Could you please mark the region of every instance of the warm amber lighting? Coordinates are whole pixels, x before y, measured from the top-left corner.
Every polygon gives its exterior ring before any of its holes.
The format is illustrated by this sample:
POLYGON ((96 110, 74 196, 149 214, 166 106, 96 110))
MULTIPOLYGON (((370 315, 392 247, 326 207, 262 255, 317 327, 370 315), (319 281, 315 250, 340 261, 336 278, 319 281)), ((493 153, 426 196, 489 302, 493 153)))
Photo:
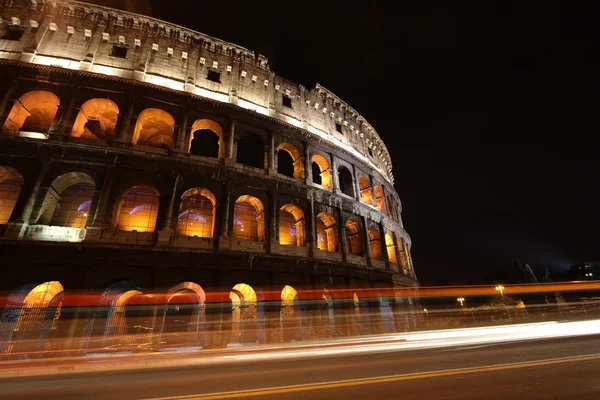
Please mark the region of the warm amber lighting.
POLYGON ((15 101, 6 121, 3 128, 12 131, 22 131, 46 133, 49 131, 57 112, 60 104, 60 99, 52 92, 40 90, 35 90, 23 94, 19 99, 15 101))
POLYGON ((194 188, 187 191, 183 194, 178 216, 177 230, 177 234, 187 236, 194 236, 208 238, 213 237, 215 206, 216 200, 213 194, 205 188, 194 188))
POLYGON ((503 297, 504 286, 500 285, 497 285, 495 288, 495 290, 500 292, 501 296, 503 297))
POLYGON ((358 255, 360 256, 364 255, 362 239, 362 232, 360 226, 358 222, 350 219, 346 221, 346 237, 349 248, 349 252, 354 255, 358 255))
POLYGON ((279 243, 285 245, 304 246, 304 213, 300 208, 294 205, 288 204, 281 207, 279 215, 279 243))
POLYGON ((398 263, 397 259, 396 250, 395 239, 389 234, 385 234, 385 239, 388 256, 388 260, 393 264, 397 264, 398 263))
POLYGON ((261 201, 253 196, 243 195, 236 200, 233 219, 233 238, 237 240, 262 241, 264 233, 264 207, 261 201))
POLYGON ((386 212, 385 202, 383 193, 381 187, 375 185, 374 189, 376 200, 377 207, 379 208, 381 212, 386 212))
POLYGON ((114 138, 117 121, 119 114, 119 107, 110 99, 95 98, 89 100, 82 104, 72 129, 71 137, 79 137, 101 139, 109 139, 114 138))
POLYGON ((168 149, 172 147, 173 134, 174 130, 175 122, 172 116, 168 113, 160 109, 152 108, 148 108, 141 112, 138 117, 132 140, 132 144, 137 144, 155 147, 159 147, 168 149))
POLYGON ((281 293, 282 306, 293 306, 297 295, 297 292, 293 287, 286 285, 283 289, 281 293))
POLYGON ((323 212, 318 214, 316 220, 317 242, 318 249, 325 251, 333 252, 337 252, 338 240, 336 225, 336 221, 334 217, 330 214, 323 212))
POLYGON ((372 205, 373 203, 371 188, 369 182, 367 178, 363 176, 359 176, 358 180, 361 194, 362 201, 367 204, 372 205))
POLYGON ((277 151, 283 151, 287 152, 290 156, 292 161, 293 171, 293 177, 301 180, 303 171, 302 160, 301 155, 298 149, 293 145, 289 143, 282 143, 277 147, 277 151))
POLYGON ((4 224, 9 221, 18 198, 21 192, 21 189, 24 182, 23 178, 18 171, 10 167, 0 167, 0 224, 4 224))
POLYGON ((380 260, 383 258, 382 249, 382 245, 378 228, 373 227, 369 227, 368 232, 370 244, 370 248, 371 256, 374 259, 380 260))
POLYGON ((465 299, 464 297, 461 297, 457 298, 457 300, 463 308, 464 306, 465 299))
POLYGON ((221 126, 214 121, 207 119, 199 119, 194 122, 191 129, 188 146, 188 152, 191 154, 216 158, 223 157, 222 151, 223 147, 223 131, 221 126), (213 143, 210 137, 216 135, 216 141, 213 143), (201 135, 209 135, 209 137, 203 136, 201 135), (211 148, 201 148, 206 146, 211 148), (210 142, 210 145, 206 144, 210 142))
POLYGON ((144 232, 153 232, 155 228, 159 202, 159 196, 154 188, 147 186, 135 186, 124 193, 120 202, 116 210, 118 220, 117 225, 118 230, 144 232))
MULTIPOLYGON (((320 185, 327 188, 331 188, 331 172, 329 167, 329 163, 327 161, 323 156, 319 155, 313 155, 312 162, 317 165, 320 172, 319 174, 321 181, 320 185)), ((313 176, 313 183, 315 180, 313 176)))
POLYGON ((230 293, 229 297, 232 302, 233 307, 239 307, 243 305, 248 306, 255 305, 257 301, 257 297, 254 289, 250 286, 244 283, 240 283, 235 285, 230 293))
POLYGON ((61 198, 54 211, 50 225, 78 228, 84 228, 86 225, 88 212, 90 208, 94 189, 94 185, 89 183, 78 183, 70 186, 60 194, 61 198))

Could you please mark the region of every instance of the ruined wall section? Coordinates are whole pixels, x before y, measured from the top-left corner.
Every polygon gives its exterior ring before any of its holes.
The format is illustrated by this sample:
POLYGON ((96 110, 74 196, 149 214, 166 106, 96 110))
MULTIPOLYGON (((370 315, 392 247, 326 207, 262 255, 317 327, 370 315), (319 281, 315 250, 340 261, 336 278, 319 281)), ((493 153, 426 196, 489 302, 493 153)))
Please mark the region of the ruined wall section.
POLYGON ((308 131, 324 140, 351 153, 364 163, 377 170, 389 181, 393 183, 392 162, 387 149, 373 127, 351 107, 331 92, 318 84, 311 90, 276 75, 270 69, 266 58, 247 49, 173 24, 140 15, 75 1, 15 0, 5 4, 1 12, 0 31, 0 58, 90 72, 140 81, 236 105, 279 120, 308 131))

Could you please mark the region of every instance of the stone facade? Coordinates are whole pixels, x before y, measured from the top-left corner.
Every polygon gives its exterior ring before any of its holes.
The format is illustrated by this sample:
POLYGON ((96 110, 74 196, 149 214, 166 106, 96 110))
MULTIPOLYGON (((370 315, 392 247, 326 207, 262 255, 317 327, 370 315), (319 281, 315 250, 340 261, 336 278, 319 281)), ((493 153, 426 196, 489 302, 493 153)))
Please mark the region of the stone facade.
POLYGON ((142 288, 166 288, 188 281, 210 288, 230 288, 242 281, 259 289, 289 285, 299 288, 418 286, 410 255, 411 239, 402 226, 400 200, 394 189, 391 160, 385 146, 373 128, 356 111, 321 85, 309 90, 273 74, 266 58, 246 49, 170 23, 117 10, 71 1, 16 0, 3 4, 0 29, 0 123, 4 128, 0 137, 0 182, 18 182, 12 207, 0 228, 3 269, 11 270, 0 283, 0 290, 9 291, 26 283, 60 281, 65 289, 103 290, 118 280, 134 281, 142 288), (212 202, 210 234, 181 235, 182 209, 190 191, 212 202), (122 228, 122 207, 131 188, 152 188, 156 202, 148 204, 150 225, 142 229, 122 228), (90 191, 83 222, 54 225, 61 208, 66 208, 67 190, 75 185, 90 191), (256 215, 256 238, 241 240, 236 216, 243 203, 256 215), (214 133, 217 149, 212 157, 193 142, 206 132, 214 133), (282 244, 281 217, 288 210, 294 244, 282 244), (283 171, 287 161, 291 172, 283 171))

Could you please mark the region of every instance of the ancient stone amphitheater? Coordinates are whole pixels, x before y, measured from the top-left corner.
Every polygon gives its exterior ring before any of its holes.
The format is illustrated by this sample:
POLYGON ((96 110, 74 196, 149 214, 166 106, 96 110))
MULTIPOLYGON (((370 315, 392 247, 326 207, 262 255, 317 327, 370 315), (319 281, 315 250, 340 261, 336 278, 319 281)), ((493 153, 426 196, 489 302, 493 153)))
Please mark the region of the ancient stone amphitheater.
POLYGON ((392 164, 388 150, 371 125, 358 112, 320 84, 309 90, 272 73, 266 58, 244 48, 171 23, 132 13, 74 1, 15 0, 2 2, 0 32, 0 238, 3 274, 0 290, 22 298, 16 302, 46 307, 73 291, 133 296, 155 289, 194 292, 203 303, 211 288, 233 288, 231 302, 260 302, 262 289, 281 288, 283 301, 303 288, 318 289, 418 286, 409 251, 411 242, 401 222, 401 202, 393 186, 392 164))

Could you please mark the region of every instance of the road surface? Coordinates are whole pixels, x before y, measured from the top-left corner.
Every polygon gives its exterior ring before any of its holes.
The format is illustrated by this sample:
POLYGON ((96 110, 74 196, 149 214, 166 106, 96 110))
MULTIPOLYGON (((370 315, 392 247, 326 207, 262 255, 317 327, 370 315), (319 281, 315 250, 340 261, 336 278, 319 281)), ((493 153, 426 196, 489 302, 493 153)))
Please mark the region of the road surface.
POLYGON ((243 358, 233 359, 231 364, 160 369, 0 379, 0 398, 5 399, 147 399, 187 397, 197 399, 332 399, 417 399, 422 400, 461 399, 544 399, 600 399, 600 335, 580 337, 538 340, 512 343, 497 343, 411 350, 395 350, 379 353, 340 355, 325 357, 244 362, 243 358))

